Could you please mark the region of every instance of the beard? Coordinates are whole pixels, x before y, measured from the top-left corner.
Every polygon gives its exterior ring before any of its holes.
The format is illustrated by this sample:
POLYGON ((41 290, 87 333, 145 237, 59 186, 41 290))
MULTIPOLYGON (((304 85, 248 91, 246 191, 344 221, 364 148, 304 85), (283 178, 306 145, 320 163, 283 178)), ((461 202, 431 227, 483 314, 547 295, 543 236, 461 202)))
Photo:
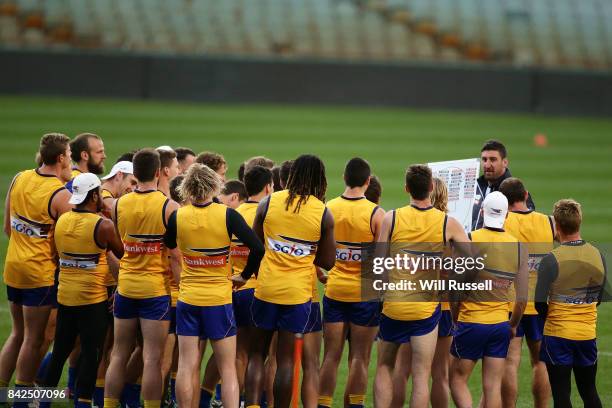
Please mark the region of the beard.
POLYGON ((99 175, 103 174, 105 169, 103 163, 97 163, 93 162, 91 155, 87 163, 87 167, 89 172, 94 174, 99 175))

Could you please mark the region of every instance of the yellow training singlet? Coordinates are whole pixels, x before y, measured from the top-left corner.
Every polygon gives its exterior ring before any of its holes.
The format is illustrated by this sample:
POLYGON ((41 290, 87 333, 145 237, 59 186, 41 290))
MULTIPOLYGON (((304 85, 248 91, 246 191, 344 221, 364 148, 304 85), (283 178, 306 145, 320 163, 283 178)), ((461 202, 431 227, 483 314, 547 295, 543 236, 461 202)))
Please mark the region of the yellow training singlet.
POLYGON ((269 199, 269 203, 263 226, 266 250, 259 270, 258 283, 254 293, 257 298, 271 303, 288 305, 305 303, 312 298, 313 263, 321 236, 321 227, 326 208, 323 202, 313 196, 309 196, 306 202, 301 204, 299 212, 293 212, 300 197, 298 195, 286 210, 287 190, 272 193, 269 199))
MULTIPOLYGON (((409 205, 393 211, 393 218, 390 236, 390 257, 406 254, 411 257, 421 253, 429 257, 441 256, 444 249, 447 214, 433 207, 423 208, 409 205)), ((418 281, 435 280, 439 279, 439 270, 420 269, 411 274, 411 271, 394 269, 389 272, 389 282, 412 281, 416 283, 416 290, 401 291, 397 290, 385 292, 382 312, 388 317, 397 320, 407 321, 424 319, 430 317, 438 306, 437 291, 421 289, 418 281)))
POLYGON ((596 338, 597 304, 601 288, 605 281, 605 270, 600 251, 589 243, 578 245, 562 244, 551 252, 558 264, 558 273, 557 278, 552 284, 549 291, 549 305, 544 330, 544 335, 560 337, 572 340, 590 340, 596 338))
POLYGON ((83 173, 80 169, 76 168, 73 168, 71 171, 71 179, 73 179, 80 174, 84 174, 83 173))
POLYGON ((226 222, 228 208, 224 205, 212 202, 204 205, 188 205, 179 209, 176 216, 177 230, 177 244, 183 256, 179 298, 179 301, 196 306, 218 306, 232 303, 231 267, 228 261, 231 241, 226 222))
POLYGON ((56 176, 39 174, 37 170, 26 170, 16 177, 10 193, 10 212, 11 234, 7 251, 4 270, 4 280, 7 285, 17 288, 30 289, 54 285, 54 280, 57 264, 56 259, 57 255, 53 240, 55 220, 51 217, 51 202, 56 193, 64 189, 64 185, 56 176))
POLYGON ((138 299, 169 295, 169 291, 167 275, 168 265, 167 251, 164 247, 163 240, 166 231, 165 212, 166 206, 169 201, 162 192, 155 190, 141 192, 137 191, 126 194, 117 200, 115 210, 115 218, 118 231, 124 246, 124 255, 120 262, 118 292, 123 296, 138 299))
POLYGON ((96 241, 95 236, 98 226, 103 220, 101 216, 90 212, 75 210, 61 215, 57 222, 55 230, 55 243, 58 251, 60 268, 58 293, 57 295, 59 303, 66 306, 79 306, 99 303, 107 300, 107 291, 105 283, 105 279, 108 273, 108 265, 106 261, 106 248, 100 247, 96 241))
MULTIPOLYGON (((528 301, 523 315, 536 315, 538 314, 534 304, 535 290, 537 279, 537 272, 541 259, 553 249, 554 234, 551 220, 549 216, 531 210, 524 212, 515 211, 509 213, 504 225, 505 230, 519 240, 519 242, 526 243, 529 255, 528 265, 529 269, 529 292, 528 301)), ((512 312, 514 306, 514 302, 510 302, 510 312, 512 312)), ((513 284, 510 299, 514 299, 513 284)))
POLYGON ((341 196, 328 202, 327 207, 334 217, 334 228, 336 244, 336 260, 335 265, 329 273, 325 291, 326 296, 337 301, 350 302, 362 302, 362 292, 361 281, 362 273, 361 269, 362 247, 367 243, 372 243, 375 239, 372 227, 372 219, 375 212, 379 207, 364 197, 354 198, 348 198, 341 196))
POLYGON ((461 302, 459 312, 458 321, 462 322, 486 324, 495 324, 509 321, 508 309, 510 288, 520 268, 519 244, 518 240, 506 231, 481 228, 471 233, 472 242, 479 243, 472 246, 479 252, 474 255, 483 257, 484 269, 479 272, 474 281, 479 283, 491 280, 492 290, 476 290, 471 292, 468 299, 461 302))
POLYGON ((102 189, 102 193, 101 194, 103 199, 113 199, 115 198, 112 193, 108 190, 106 189, 102 189))
MULTIPOLYGON (((233 236, 230 252, 230 261, 234 275, 238 275, 242 273, 246 265, 250 251, 248 247, 241 242, 236 236, 233 236)), ((259 203, 254 201, 246 201, 239 206, 236 210, 244 219, 247 224, 252 227, 255 217, 257 208, 259 203)), ((255 288, 257 281, 254 273, 251 278, 238 290, 250 289, 255 288)))

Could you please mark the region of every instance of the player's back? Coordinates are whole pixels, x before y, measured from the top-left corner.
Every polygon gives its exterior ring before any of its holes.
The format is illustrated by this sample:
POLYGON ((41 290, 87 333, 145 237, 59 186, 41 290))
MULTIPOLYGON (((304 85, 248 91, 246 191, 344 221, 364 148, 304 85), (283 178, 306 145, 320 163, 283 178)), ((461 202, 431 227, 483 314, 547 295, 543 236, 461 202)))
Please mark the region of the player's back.
MULTIPOLYGON (((396 255, 414 257, 424 256, 429 257, 438 257, 442 255, 444 249, 447 214, 431 206, 422 208, 413 205, 409 205, 393 211, 391 230, 389 238, 390 246, 390 256, 395 257, 396 255)), ((439 270, 419 267, 419 270, 392 270, 389 274, 389 281, 400 282, 405 280, 415 282, 415 290, 403 291, 389 291, 384 295, 383 314, 395 320, 418 320, 430 317, 439 305, 437 291, 421 288, 419 281, 434 280, 439 279, 439 270)))
POLYGON ((210 306, 231 303, 232 286, 230 281, 231 269, 228 261, 230 248, 230 238, 226 221, 228 208, 222 204, 211 202, 204 205, 189 205, 179 208, 176 215, 177 231, 177 243, 183 256, 179 300, 186 303, 197 306, 210 306))
MULTIPOLYGON (((230 252, 230 260, 234 276, 235 275, 241 274, 245 267, 249 253, 249 248, 245 245, 235 236, 233 235, 230 252)), ((252 227, 255 217, 257 209, 259 203, 255 201, 246 201, 239 206, 236 210, 244 219, 247 224, 252 227)), ((254 275, 238 290, 242 290, 255 288, 256 282, 256 276, 254 275)))
POLYGON ((314 196, 308 196, 306 201, 302 202, 298 212, 296 209, 300 196, 296 196, 291 204, 287 207, 288 189, 274 193, 270 196, 263 224, 266 251, 260 267, 255 295, 258 299, 277 304, 300 304, 309 301, 312 296, 312 285, 313 263, 321 236, 323 218, 326 210, 324 203, 314 196))
POLYGON ((163 240, 166 229, 165 210, 169 200, 164 194, 157 190, 135 191, 123 196, 117 200, 115 210, 115 218, 118 231, 123 243, 125 253, 120 262, 118 290, 121 295, 133 298, 146 298, 167 295, 169 294, 167 275, 168 262, 163 240))
POLYGON ((597 306, 602 286, 605 282, 605 267, 601 252, 596 247, 584 241, 579 241, 572 243, 566 243, 559 246, 551 252, 558 266, 558 274, 549 291, 549 305, 544 330, 544 335, 559 337, 574 340, 588 340, 596 338, 597 306))
POLYGON ((326 296, 332 299, 345 302, 362 302, 361 271, 362 249, 375 240, 372 222, 374 214, 379 207, 364 197, 349 198, 341 196, 327 202, 327 207, 334 218, 334 228, 336 244, 336 263, 329 273, 325 292, 326 296))
POLYGON ((473 281, 478 282, 491 281, 492 290, 477 290, 470 292, 469 298, 461 303, 458 320, 462 322, 486 324, 495 324, 508 321, 508 307, 510 299, 510 288, 519 270, 520 263, 519 248, 519 242, 514 236, 504 230, 485 227, 472 232, 471 237, 476 255, 483 258, 484 268, 478 272, 473 281))
POLYGON ((51 213, 51 202, 56 193, 64 188, 63 184, 56 176, 41 174, 36 170, 26 170, 17 176, 10 192, 10 213, 11 231, 4 269, 4 280, 7 285, 19 288, 34 288, 53 285, 56 266, 56 251, 53 244, 54 220, 51 213))
MULTIPOLYGON (((528 266, 529 268, 529 291, 528 300, 524 313, 526 315, 536 315, 537 313, 533 300, 537 281, 537 271, 541 259, 553 249, 554 231, 550 217, 544 214, 531 210, 527 211, 510 211, 504 225, 505 230, 519 240, 519 242, 526 243, 529 256, 528 266)), ((510 307, 511 312, 513 307, 511 302, 510 307)), ((511 293, 510 298, 513 297, 511 293)))
POLYGON ((101 216, 87 211, 79 211, 75 209, 60 216, 57 222, 55 230, 55 243, 58 251, 60 268, 58 294, 58 303, 67 306, 76 306, 100 303, 107 299, 105 280, 108 273, 108 265, 106 261, 106 249, 99 246, 96 240, 95 235, 98 226, 103 220, 101 216))

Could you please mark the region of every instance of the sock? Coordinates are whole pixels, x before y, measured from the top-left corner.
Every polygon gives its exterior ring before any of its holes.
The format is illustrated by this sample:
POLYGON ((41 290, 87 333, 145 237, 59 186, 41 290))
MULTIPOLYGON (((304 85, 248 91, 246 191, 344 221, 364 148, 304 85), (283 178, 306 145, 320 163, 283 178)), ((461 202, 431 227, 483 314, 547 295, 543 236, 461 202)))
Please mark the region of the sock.
POLYGON ((333 397, 331 396, 327 396, 321 395, 318 397, 317 408, 330 408, 332 407, 333 397))
POLYGON ((213 396, 213 392, 212 390, 208 390, 202 387, 201 390, 200 395, 200 399, 199 408, 209 408, 213 396))
POLYGON ((177 373, 176 372, 172 372, 171 374, 170 385, 170 397, 171 401, 175 402, 176 400, 176 377, 177 373))
POLYGON ((105 380, 106 379, 102 378, 96 380, 96 383, 93 395, 93 404, 100 408, 103 408, 104 398, 104 392, 105 380))
MULTIPOLYGON (((15 382, 15 386, 16 388, 20 388, 33 387, 33 383, 21 382, 23 381, 16 380, 15 382)), ((21 401, 19 402, 14 402, 13 405, 14 408, 27 408, 30 402, 26 401, 21 401)))
POLYGON ((140 402, 141 384, 136 384, 126 383, 123 390, 120 401, 122 406, 127 405, 130 407, 140 407, 140 402))
POLYGON ((46 376, 47 369, 51 359, 52 353, 48 352, 44 357, 39 367, 38 371, 36 375, 37 380, 43 380, 46 376))
POLYGON ((69 392, 70 395, 73 396, 76 394, 75 391, 76 371, 76 367, 69 367, 68 370, 68 376, 67 385, 69 392))
POLYGON ((92 406, 92 400, 80 398, 79 397, 76 401, 75 408, 91 408, 92 406))
POLYGON ((269 408, 267 401, 266 392, 265 390, 261 392, 263 393, 262 394, 260 398, 260 402, 259 404, 261 408, 269 408))
POLYGON ((104 403, 103 407, 106 408, 118 408, 119 406, 119 400, 111 398, 104 398, 103 403, 104 403))
POLYGON ((244 407, 246 406, 246 402, 245 397, 244 395, 240 395, 239 398, 239 407, 244 407))
POLYGON ((217 400, 221 400, 221 383, 217 383, 217 384, 215 388, 215 399, 217 400))
POLYGON ((349 408, 364 408, 365 399, 365 395, 361 394, 350 394, 348 395, 349 399, 349 408))
POLYGON ((160 400, 145 400, 144 403, 144 408, 160 408, 161 402, 160 400))
POLYGON ((260 405, 247 405, 246 408, 260 408, 260 405))

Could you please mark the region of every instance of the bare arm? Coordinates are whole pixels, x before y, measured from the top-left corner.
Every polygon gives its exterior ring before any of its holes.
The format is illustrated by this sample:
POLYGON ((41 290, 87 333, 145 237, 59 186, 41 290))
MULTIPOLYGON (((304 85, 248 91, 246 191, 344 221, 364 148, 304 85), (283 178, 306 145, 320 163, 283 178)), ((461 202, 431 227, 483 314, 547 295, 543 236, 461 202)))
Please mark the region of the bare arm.
POLYGON ((103 219, 98 227, 97 234, 96 238, 100 244, 104 245, 110 251, 114 254, 116 258, 120 259, 123 255, 124 251, 123 245, 120 239, 116 233, 115 228, 112 222, 107 219, 103 219))
POLYGON ((378 207, 372 217, 371 224, 371 229, 375 238, 376 240, 382 227, 382 223, 385 215, 385 211, 380 207, 378 207))
POLYGON ((182 270, 182 264, 181 253, 178 247, 170 250, 169 249, 170 266, 174 281, 177 286, 180 282, 180 278, 182 270))
POLYGON ((175 284, 179 284, 182 270, 182 255, 177 243, 177 212, 175 211, 168 217, 166 232, 164 236, 164 244, 169 250, 170 266, 175 284))
POLYGON ((51 210, 49 215, 56 220, 64 213, 73 210, 74 206, 68 202, 72 194, 67 189, 63 189, 55 194, 52 200, 50 208, 51 210))
POLYGON ((529 277, 528 262, 528 253, 525 245, 519 243, 519 257, 520 255, 519 269, 514 283, 515 289, 515 303, 510 322, 510 325, 514 328, 516 328, 520 322, 527 303, 528 293, 528 281, 529 277))
MULTIPOLYGON (((446 242, 452 242, 453 246, 453 253, 455 253, 459 256, 471 256, 470 240, 460 223, 455 218, 448 216, 446 224, 445 235, 446 242)), ((451 290, 449 300, 451 314, 453 321, 457 322, 459 314, 460 304, 460 294, 451 290)), ((454 273, 455 272, 450 270, 449 279, 460 280, 468 279, 465 273, 462 275, 454 273)))
POLYGON ((17 178, 21 173, 17 173, 14 177, 10 184, 5 200, 4 223, 4 231, 8 238, 11 234, 10 208, 10 195, 15 182, 17 178))
POLYGON ((119 267, 119 260, 110 249, 106 253, 108 266, 112 276, 116 280, 118 279, 119 267))
POLYGON ((334 220, 330 211, 326 209, 323 218, 321 235, 313 264, 325 270, 329 270, 332 269, 335 263, 336 255, 336 245, 334 231, 334 220))
POLYGON ((270 196, 268 196, 261 201, 257 208, 255 217, 252 228, 262 243, 264 243, 265 248, 265 242, 263 229, 263 225, 269 204, 270 196))

